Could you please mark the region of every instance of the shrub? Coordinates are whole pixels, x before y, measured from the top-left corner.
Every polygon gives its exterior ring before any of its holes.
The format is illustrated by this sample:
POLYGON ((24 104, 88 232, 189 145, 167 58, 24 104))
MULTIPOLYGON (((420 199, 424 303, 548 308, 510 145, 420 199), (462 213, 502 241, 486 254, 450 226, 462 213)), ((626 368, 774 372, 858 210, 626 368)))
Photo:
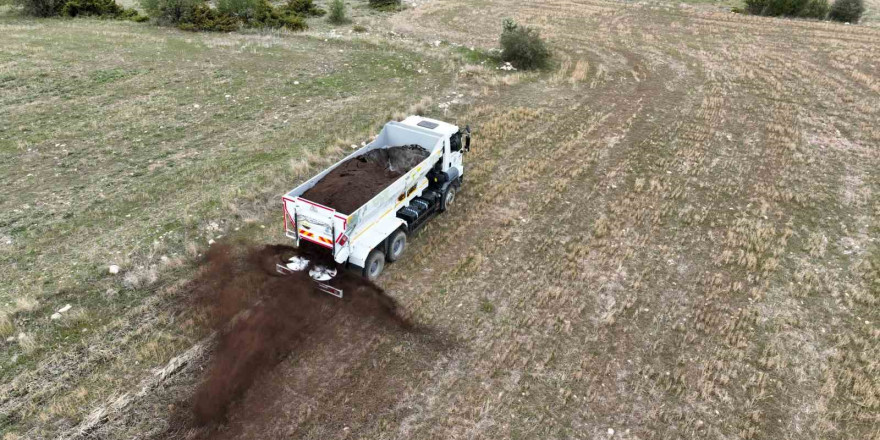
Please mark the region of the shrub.
POLYGON ((221 13, 211 8, 205 3, 195 3, 194 6, 184 11, 178 22, 178 27, 183 30, 190 31, 206 31, 231 32, 238 29, 240 23, 238 19, 227 14, 221 13))
POLYGON ((353 31, 359 33, 367 32, 368 30, 368 28, 362 25, 358 24, 357 24, 352 27, 352 29, 353 31))
POLYGON ((140 0, 141 6, 149 16, 155 18, 160 25, 176 25, 180 24, 183 17, 192 17, 205 14, 203 11, 196 13, 195 9, 204 4, 204 0, 140 0))
POLYGON ((61 15, 70 17, 83 16, 118 16, 122 14, 123 8, 116 4, 114 0, 68 0, 61 10, 61 15))
POLYGON ((289 7, 281 8, 275 8, 266 0, 259 0, 255 18, 246 24, 253 27, 282 28, 282 27, 293 31, 299 31, 307 29, 308 27, 303 17, 291 11, 289 7))
POLYGON ((326 11, 314 5, 313 0, 289 0, 286 7, 287 10, 297 15, 306 16, 322 16, 326 14, 326 11))
POLYGON ((125 19, 138 20, 143 18, 134 9, 126 9, 117 4, 114 0, 13 0, 13 2, 23 7, 25 14, 41 17, 47 17, 60 15, 69 17, 84 16, 96 16, 125 19))
POLYGON ((141 0, 142 7, 161 24, 177 26, 181 29, 191 31, 209 31, 228 32, 236 30, 242 25, 259 28, 284 28, 294 31, 305 30, 307 26, 303 17, 291 11, 288 7, 278 8, 273 7, 267 0, 219 0, 217 9, 213 9, 203 0, 141 0))
POLYGON ((550 57, 550 52, 536 29, 517 25, 512 19, 505 19, 503 23, 503 30, 500 39, 501 51, 501 57, 503 61, 509 62, 516 67, 522 69, 528 69, 545 67, 550 57))
POLYGON ((329 7, 328 21, 335 24, 340 24, 348 22, 349 20, 346 13, 346 8, 344 0, 333 0, 329 7))
POLYGON ((256 15, 260 5, 258 0, 216 0, 217 12, 239 18, 244 21, 252 20, 256 15))
POLYGON ((59 15, 67 0, 14 0, 14 3, 22 7, 25 14, 40 17, 49 17, 59 15))
POLYGON ((807 18, 811 18, 823 20, 827 17, 829 10, 829 5, 827 0, 809 0, 799 12, 798 17, 807 18))
POLYGON ((836 0, 830 10, 829 18, 836 21, 853 23, 857 23, 860 19, 865 9, 863 0, 836 0))
POLYGON ((396 10, 400 8, 401 4, 401 0, 369 0, 369 7, 382 10, 396 10))
POLYGON ((746 5, 746 9, 749 13, 754 15, 794 17, 824 19, 828 12, 828 5, 827 0, 745 0, 746 5))

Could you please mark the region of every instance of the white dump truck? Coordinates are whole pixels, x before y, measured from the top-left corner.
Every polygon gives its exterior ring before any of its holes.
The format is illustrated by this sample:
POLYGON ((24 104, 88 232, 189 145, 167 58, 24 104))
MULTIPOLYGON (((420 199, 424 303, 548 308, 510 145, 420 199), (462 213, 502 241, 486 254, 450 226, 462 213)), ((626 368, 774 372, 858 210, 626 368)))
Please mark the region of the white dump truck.
POLYGON ((381 274, 386 263, 400 259, 406 248, 408 236, 435 215, 446 210, 453 202, 462 184, 464 175, 463 154, 470 149, 470 131, 442 121, 416 116, 411 116, 400 122, 388 122, 374 140, 289 192, 283 196, 284 226, 286 236, 294 240, 297 247, 307 246, 331 256, 337 267, 316 264, 298 255, 278 264, 277 270, 282 273, 307 270, 323 291, 339 297, 344 293, 332 283, 338 268, 347 267, 362 271, 364 277, 373 281, 381 274), (394 149, 403 149, 408 153, 419 150, 415 160, 403 165, 381 162, 384 170, 370 172, 384 174, 389 183, 382 181, 367 188, 366 180, 374 176, 358 177, 362 167, 376 167, 372 157, 386 156, 394 149), (347 207, 345 212, 320 199, 310 200, 308 196, 333 185, 338 193, 341 188, 345 194, 336 194, 356 204, 347 207), (359 191, 367 191, 364 202, 348 197, 359 191))

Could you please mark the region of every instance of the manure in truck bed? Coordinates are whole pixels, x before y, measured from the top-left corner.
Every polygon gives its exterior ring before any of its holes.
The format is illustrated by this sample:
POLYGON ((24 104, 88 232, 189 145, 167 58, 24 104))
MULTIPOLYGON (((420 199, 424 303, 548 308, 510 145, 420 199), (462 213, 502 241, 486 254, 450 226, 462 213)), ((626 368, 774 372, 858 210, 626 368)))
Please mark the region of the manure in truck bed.
POLYGON ((334 169, 301 196, 305 199, 334 209, 342 213, 350 214, 375 196, 404 174, 428 157, 430 153, 419 145, 407 145, 375 149, 344 162, 334 169))

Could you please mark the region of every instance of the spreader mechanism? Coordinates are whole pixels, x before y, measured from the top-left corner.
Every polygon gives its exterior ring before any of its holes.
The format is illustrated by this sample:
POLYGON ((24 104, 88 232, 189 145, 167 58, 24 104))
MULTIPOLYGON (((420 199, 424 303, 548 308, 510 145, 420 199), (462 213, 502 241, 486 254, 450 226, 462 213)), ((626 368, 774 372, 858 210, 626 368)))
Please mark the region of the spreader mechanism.
POLYGON ((337 269, 316 264, 309 268, 311 262, 307 259, 299 256, 293 256, 284 264, 280 263, 276 264, 276 268, 277 272, 283 275, 289 275, 309 269, 309 275, 315 283, 319 290, 339 298, 343 298, 343 291, 330 285, 325 282, 333 279, 337 274, 337 269))

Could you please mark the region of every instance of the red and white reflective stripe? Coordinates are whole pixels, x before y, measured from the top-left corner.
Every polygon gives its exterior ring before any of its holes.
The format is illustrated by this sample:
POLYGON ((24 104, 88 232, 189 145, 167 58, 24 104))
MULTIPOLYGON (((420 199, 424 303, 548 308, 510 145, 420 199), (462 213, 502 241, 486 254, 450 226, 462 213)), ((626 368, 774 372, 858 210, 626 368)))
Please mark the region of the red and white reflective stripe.
POLYGON ((333 248, 333 246, 311 238, 307 237, 300 237, 303 239, 328 248, 333 248))

